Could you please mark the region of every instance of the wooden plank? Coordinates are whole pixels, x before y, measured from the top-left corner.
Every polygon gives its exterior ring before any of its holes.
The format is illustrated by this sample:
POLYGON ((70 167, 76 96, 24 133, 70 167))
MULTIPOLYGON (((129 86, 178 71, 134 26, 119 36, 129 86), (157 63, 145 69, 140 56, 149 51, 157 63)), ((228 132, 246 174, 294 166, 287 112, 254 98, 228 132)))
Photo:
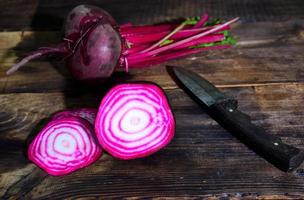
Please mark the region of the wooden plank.
MULTIPOLYGON (((49 176, 28 162, 23 154, 26 150, 26 142, 41 128, 45 118, 49 117, 53 112, 66 108, 89 106, 97 106, 104 91, 96 92, 89 91, 76 94, 58 92, 42 94, 36 93, 0 94, 1 111, 0 116, 0 196, 7 198, 44 199, 48 198, 52 199, 92 197, 106 198, 137 197, 168 197, 173 198, 183 197, 238 198, 242 197, 275 199, 275 197, 304 199, 303 188, 303 166, 291 175, 280 171, 256 155, 223 129, 202 110, 180 89, 167 89, 166 92, 171 102, 176 119, 177 129, 175 138, 167 148, 147 158, 129 161, 120 161, 105 154, 98 162, 91 166, 67 176, 57 178, 49 176)), ((302 105, 304 97, 304 83, 299 83, 222 89, 228 94, 237 98, 241 110, 251 115, 255 123, 266 128, 268 132, 281 137, 284 141, 303 149, 304 145, 303 122, 304 110, 302 105)))
POLYGON ((137 0, 106 0, 102 1, 94 0, 61 1, 43 0, 45 1, 19 0, 9 1, 1 0, 0 4, 2 11, 0 14, 1 19, 0 26, 0 30, 42 29, 50 30, 51 29, 61 29, 63 21, 68 12, 75 6, 83 3, 96 5, 101 7, 110 12, 119 23, 123 23, 130 22, 143 24, 150 23, 156 23, 160 21, 173 19, 179 17, 198 15, 206 12, 215 18, 232 18, 236 16, 240 16, 244 22, 269 21, 281 21, 291 19, 304 18, 304 4, 302 0, 284 1, 286 0, 266 0, 262 1, 240 0, 233 0, 229 1, 219 0, 168 0, 164 1, 158 0, 147 0, 144 2, 137 0))
POLYGON ((9 50, 7 49, 18 50, 26 50, 28 51, 32 49, 35 49, 42 46, 53 44, 55 44, 61 41, 61 33, 58 31, 35 31, 37 32, 29 31, 16 31, 14 32, 0 32, 0 49, 9 50))
MULTIPOLYGON (((247 86, 261 84, 274 84, 282 82, 304 82, 304 73, 302 65, 304 63, 303 46, 303 42, 289 43, 282 42, 281 44, 262 46, 245 47, 240 46, 235 48, 226 50, 201 53, 187 58, 172 61, 156 66, 145 69, 133 69, 127 74, 122 72, 116 74, 110 82, 133 81, 153 81, 165 88, 177 87, 166 71, 165 65, 181 66, 196 71, 215 84, 222 87, 247 86)), ((0 89, 1 93, 20 92, 73 91, 86 90, 85 86, 80 86, 73 81, 66 71, 63 63, 57 62, 50 63, 46 61, 35 61, 28 64, 18 72, 10 76, 4 74, 12 63, 8 62, 3 64, 0 73, 0 89)), ((100 87, 104 87, 101 83, 100 87)))
POLYGON ((144 70, 133 70, 129 73, 116 73, 112 79, 96 88, 88 88, 73 81, 64 68, 63 64, 57 60, 44 59, 30 63, 19 72, 9 77, 4 75, 5 70, 14 63, 17 58, 32 49, 61 41, 60 30, 64 18, 70 9, 83 1, 36 1, 22 0, 6 1, 0 0, 1 12, 0 30, 11 30, 7 32, 0 32, 0 193, 0 199, 38 199, 127 198, 134 199, 139 198, 174 199, 179 198, 196 199, 200 198, 215 199, 304 199, 303 187, 304 165, 292 174, 283 173, 259 157, 224 130, 179 89, 167 74, 165 64, 181 66, 195 70, 221 88, 228 94, 238 98, 241 110, 251 115, 255 123, 266 128, 269 133, 279 136, 286 142, 304 150, 303 130, 304 112, 303 102, 304 98, 303 41, 304 1, 265 0, 261 1, 239 0, 226 1, 222 0, 171 0, 163 1, 148 0, 144 2, 136 0, 123 1, 119 0, 89 1, 84 2, 99 5, 107 10, 121 23, 132 21, 137 24, 157 23, 183 16, 198 15, 205 11, 214 17, 226 19, 241 16, 241 22, 232 31, 239 39, 239 45, 234 49, 204 53, 183 59, 173 61, 144 70), (130 80, 142 80, 153 81, 165 88, 172 105, 176 117, 177 127, 175 138, 167 148, 145 159, 129 161, 121 161, 113 158, 106 154, 95 164, 65 177, 56 178, 49 176, 26 159, 26 145, 45 123, 51 114, 62 109, 89 106, 97 107, 102 96, 114 83, 130 80))
MULTIPOLYGON (((304 38, 303 34, 304 20, 290 20, 282 22, 268 22, 246 23, 241 19, 240 21, 233 25, 232 31, 233 35, 237 38, 241 45, 245 45, 268 44, 270 43, 286 41, 304 38)), ((61 31, 25 31, 10 31, 0 32, 0 50, 4 49, 23 50, 35 49, 42 46, 53 44, 55 44, 61 41, 61 31)))
MULTIPOLYGON (((208 52, 203 53, 183 59, 168 62, 158 66, 145 69, 146 70, 135 69, 126 75, 119 73, 114 76, 114 82, 129 80, 141 80, 154 81, 166 88, 173 88, 174 84, 164 68, 165 64, 172 65, 183 66, 187 68, 196 70, 214 83, 220 86, 232 86, 264 84, 271 84, 281 82, 302 82, 304 78, 302 64, 304 60, 303 51, 303 36, 301 30, 304 21, 290 21, 283 23, 272 23, 262 22, 254 24, 242 24, 235 27, 234 32, 240 41, 237 47, 229 50, 208 52)), ((59 32, 23 32, 23 36, 21 32, 0 32, 0 91, 5 93, 14 92, 69 91, 74 91, 79 89, 79 85, 73 83, 71 78, 66 71, 63 62, 58 62, 58 59, 46 58, 39 61, 31 62, 18 72, 11 76, 5 76, 5 71, 14 63, 16 59, 35 47, 46 45, 52 40, 58 41, 59 37, 59 32)))

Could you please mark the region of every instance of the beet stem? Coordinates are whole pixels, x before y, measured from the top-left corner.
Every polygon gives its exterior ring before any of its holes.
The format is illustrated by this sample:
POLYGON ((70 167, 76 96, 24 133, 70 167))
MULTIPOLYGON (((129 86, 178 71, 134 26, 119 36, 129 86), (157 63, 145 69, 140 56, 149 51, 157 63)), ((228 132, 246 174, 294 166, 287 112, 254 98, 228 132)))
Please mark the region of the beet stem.
POLYGON ((195 39, 197 39, 203 36, 205 36, 215 32, 226 26, 227 26, 235 22, 240 18, 238 17, 237 17, 219 26, 209 30, 193 36, 183 40, 177 42, 170 45, 165 46, 163 47, 150 52, 148 54, 152 55, 157 54, 161 52, 165 51, 172 48, 183 44, 191 41, 195 39))
MULTIPOLYGON (((132 44, 133 48, 135 46, 153 42, 153 43, 159 40, 168 34, 171 31, 164 31, 166 32, 154 33, 146 34, 143 36, 144 35, 130 36, 126 36, 125 38, 128 42, 132 44)), ((196 34, 198 34, 204 31, 209 30, 218 26, 220 25, 215 25, 217 26, 210 26, 201 28, 185 29, 181 30, 172 36, 171 37, 172 40, 179 40, 184 39, 188 37, 190 37, 196 34)), ((218 32, 229 29, 229 26, 226 26, 216 32, 218 32)))
POLYGON ((8 70, 7 70, 6 74, 9 75, 13 73, 19 69, 21 67, 31 60, 35 59, 48 54, 57 53, 64 53, 65 51, 65 49, 60 47, 55 48, 47 47, 40 48, 40 49, 32 53, 24 58, 19 62, 14 65, 8 70))
POLYGON ((204 51, 211 50, 216 50, 229 48, 232 45, 218 45, 214 46, 206 47, 202 48, 190 49, 186 49, 180 50, 176 52, 164 54, 165 55, 160 55, 153 57, 149 57, 138 60, 131 60, 129 64, 130 65, 134 68, 138 68, 143 67, 149 65, 159 64, 166 61, 177 58, 183 57, 194 54, 204 51))
POLYGON ((203 26, 208 19, 210 17, 206 14, 204 14, 200 20, 199 19, 198 23, 193 26, 193 29, 199 28, 203 26))
POLYGON ((129 67, 128 60, 125 56, 124 60, 125 62, 125 68, 127 73, 129 71, 129 67))
POLYGON ((237 17, 221 25, 207 31, 182 40, 178 41, 178 42, 167 45, 149 52, 141 53, 129 57, 133 59, 140 58, 150 56, 152 56, 168 50, 173 48, 184 44, 192 41, 199 38, 213 33, 216 32, 224 27, 225 27, 235 22, 240 18, 238 17, 237 17))
POLYGON ((154 49, 164 42, 164 41, 168 39, 176 33, 182 29, 183 29, 186 24, 187 23, 182 22, 184 23, 181 24, 177 27, 171 32, 162 39, 158 41, 158 42, 146 49, 140 52, 143 53, 153 50, 151 49, 154 49))

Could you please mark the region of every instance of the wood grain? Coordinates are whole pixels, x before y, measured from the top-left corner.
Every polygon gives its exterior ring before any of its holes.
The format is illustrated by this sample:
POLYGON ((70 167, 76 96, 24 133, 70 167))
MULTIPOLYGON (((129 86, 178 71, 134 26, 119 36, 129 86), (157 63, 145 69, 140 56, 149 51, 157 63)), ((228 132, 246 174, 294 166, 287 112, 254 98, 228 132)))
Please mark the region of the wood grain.
MULTIPOLYGON (((165 65, 171 65, 182 66, 190 69, 194 69, 215 84, 223 87, 228 86, 232 86, 264 84, 274 84, 282 82, 303 82, 304 78, 302 63, 304 63, 303 47, 304 37, 300 34, 304 25, 304 21, 290 21, 282 23, 273 23, 261 22, 253 25, 243 24, 238 24, 233 30, 235 36, 240 40, 238 45, 234 48, 221 51, 206 52, 182 59, 172 61, 143 70, 131 69, 129 74, 121 73, 117 73, 111 81, 117 82, 137 80, 150 81, 155 81, 163 87, 168 88, 176 87, 174 83, 166 72, 165 65)), ((20 92, 65 91, 86 90, 86 89, 74 83, 64 67, 64 63, 59 59, 49 57, 38 61, 32 61, 19 71, 11 76, 6 76, 5 71, 20 57, 32 49, 49 44, 51 39, 57 42, 60 37, 59 32, 26 32, 23 34, 20 32, 4 32, 0 34, 0 89, 1 93, 20 92)))
MULTIPOLYGON (((1 178, 11 176, 10 182, 0 185, 1 191, 5 198, 52 199, 91 197, 106 197, 110 198, 131 197, 203 197, 212 194, 216 197, 228 196, 233 197, 243 196, 255 197, 272 194, 302 198, 301 190, 304 183, 302 168, 292 174, 283 173, 259 157, 224 130, 179 89, 167 89, 167 93, 175 113, 177 129, 175 138, 168 147, 156 154, 144 159, 129 161, 120 161, 105 154, 98 162, 87 168, 64 177, 57 178, 49 176, 28 162, 23 154, 28 138, 32 137, 41 127, 41 121, 56 111, 69 107, 98 106, 100 94, 90 92, 70 95, 59 92, 42 94, 36 93, 2 94, 0 100, 0 104, 3 109, 1 113, 1 131, 0 138, 2 142, 0 165, 1 178)), ((304 95, 304 83, 263 86, 232 88, 223 89, 223 91, 239 100, 241 110, 251 115, 255 123, 264 127, 272 134, 279 136, 286 142, 300 148, 304 146, 303 121, 304 112, 302 104, 304 95)))
MULTIPOLYGON (((260 84, 264 85, 284 82, 291 83, 304 82, 304 73, 302 64, 304 63, 303 46, 304 42, 287 43, 270 46, 244 47, 240 46, 232 49, 202 53, 187 58, 167 62, 163 64, 144 69, 131 69, 129 73, 116 73, 113 77, 111 81, 115 82, 140 80, 145 81, 154 81, 165 88, 175 88, 175 84, 166 72, 166 65, 180 66, 189 69, 195 70, 209 80, 215 84, 222 87, 247 86, 260 84)), ((72 91, 85 90, 86 88, 72 81, 72 79, 66 71, 63 62, 33 61, 25 66, 13 75, 7 77, 4 73, 13 63, 5 63, 0 71, 0 89, 2 93, 19 92, 65 91, 72 91)))
POLYGON ((283 0, 265 0, 261 1, 243 0, 232 0, 228 1, 222 0, 168 0, 164 1, 158 0, 145 0, 144 2, 139 0, 105 0, 101 1, 97 0, 60 1, 46 0, 42 1, 34 0, 19 0, 9 1, 1 0, 0 4, 2 11, 0 14, 1 19, 0 24, 0 30, 41 29, 49 30, 54 29, 60 30, 65 17, 70 10, 77 5, 85 3, 99 6, 110 12, 119 23, 132 22, 138 24, 157 23, 164 20, 170 20, 179 17, 198 15, 205 13, 209 13, 214 18, 222 18, 226 19, 240 16, 244 22, 271 21, 281 21, 293 19, 303 19, 304 15, 303 11, 304 7, 304 2, 300 0, 287 1, 283 0))
MULTIPOLYGON (((232 25, 232 33, 239 41, 240 45, 245 46, 252 45, 250 46, 259 45, 263 45, 287 41, 293 41, 297 39, 303 39, 304 19, 300 19, 296 20, 292 20, 277 22, 265 22, 249 23, 245 23, 241 20, 235 24, 232 25)), ((62 37, 61 38, 62 33, 59 31, 53 31, 49 30, 41 31, 35 31, 20 30, 16 31, 10 31, 0 32, 0 51, 11 49, 16 50, 23 50, 35 49, 42 46, 46 45, 55 44, 61 41, 62 37)), ((159 20, 159 23, 164 21, 159 20)))
POLYGON ((264 127, 268 133, 281 137, 283 141, 304 150, 304 67, 304 1, 266 0, 261 1, 239 0, 226 1, 222 0, 148 0, 144 1, 134 0, 94 0, 84 1, 20 0, 8 1, 0 0, 1 11, 0 32, 0 199, 151 199, 218 199, 223 200, 250 199, 304 199, 304 164, 292 174, 282 172, 258 156, 221 127, 213 120, 180 89, 173 82, 165 69, 165 65, 175 65, 194 70, 215 84, 229 95, 238 99, 240 110, 250 115, 256 124, 264 127), (143 70, 132 69, 128 74, 120 70, 108 81, 95 88, 85 86, 72 80, 60 59, 46 58, 29 63, 18 72, 11 76, 4 76, 5 71, 21 56, 38 47, 58 43, 61 39, 60 32, 64 17, 71 8, 83 2, 99 5, 110 12, 119 23, 132 22, 136 24, 158 23, 184 16, 192 16, 207 12, 214 18, 230 19, 236 16, 241 16, 240 22, 234 26, 232 31, 239 41, 235 48, 221 51, 207 52, 169 62, 143 70), (105 153, 100 160, 91 166, 64 177, 51 177, 27 160, 26 153, 27 145, 45 124, 54 112, 67 108, 96 107, 107 90, 117 83, 137 80, 154 81, 164 88, 170 100, 175 115, 177 127, 176 135, 168 147, 145 159, 126 161, 117 160, 105 153))

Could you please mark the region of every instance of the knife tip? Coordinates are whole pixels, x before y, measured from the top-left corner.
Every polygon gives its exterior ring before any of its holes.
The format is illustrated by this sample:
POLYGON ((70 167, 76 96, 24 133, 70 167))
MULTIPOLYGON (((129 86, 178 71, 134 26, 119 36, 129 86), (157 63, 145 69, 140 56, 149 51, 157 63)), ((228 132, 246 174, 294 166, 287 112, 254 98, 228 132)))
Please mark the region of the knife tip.
POLYGON ((166 68, 167 71, 170 75, 175 74, 175 73, 177 69, 178 68, 180 67, 172 66, 167 65, 166 68))
POLYGON ((167 65, 166 68, 167 71, 169 75, 177 85, 180 81, 178 77, 180 73, 183 73, 180 71, 184 69, 181 67, 171 66, 167 65))
POLYGON ((177 71, 178 72, 184 71, 186 70, 181 67, 173 66, 166 66, 166 68, 169 73, 174 73, 175 75, 177 71))

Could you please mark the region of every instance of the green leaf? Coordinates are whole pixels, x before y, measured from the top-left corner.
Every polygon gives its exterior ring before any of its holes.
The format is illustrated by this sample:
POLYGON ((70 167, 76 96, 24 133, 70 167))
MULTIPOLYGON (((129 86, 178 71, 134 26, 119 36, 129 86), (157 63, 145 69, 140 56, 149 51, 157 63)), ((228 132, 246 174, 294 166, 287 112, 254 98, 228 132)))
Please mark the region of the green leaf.
POLYGON ((200 19, 201 18, 197 16, 195 17, 190 17, 186 18, 186 19, 183 23, 186 25, 193 25, 197 24, 200 19))
POLYGON ((206 43, 204 44, 200 44, 195 46, 189 47, 192 49, 201 48, 206 47, 215 46, 215 43, 206 43))
POLYGON ((236 39, 233 38, 229 32, 229 31, 226 30, 222 32, 225 36, 225 39, 224 40, 212 43, 209 43, 201 44, 190 47, 188 47, 192 49, 199 48, 208 47, 212 46, 221 45, 236 45, 237 42, 236 39))
POLYGON ((225 37, 229 36, 229 34, 228 30, 225 30, 221 32, 225 35, 223 36, 227 36, 225 37))
POLYGON ((217 24, 220 24, 221 22, 221 20, 220 19, 216 19, 211 22, 207 22, 203 25, 206 26, 213 26, 217 24))
POLYGON ((164 41, 159 45, 160 47, 174 42, 174 40, 172 40, 168 39, 164 41))

